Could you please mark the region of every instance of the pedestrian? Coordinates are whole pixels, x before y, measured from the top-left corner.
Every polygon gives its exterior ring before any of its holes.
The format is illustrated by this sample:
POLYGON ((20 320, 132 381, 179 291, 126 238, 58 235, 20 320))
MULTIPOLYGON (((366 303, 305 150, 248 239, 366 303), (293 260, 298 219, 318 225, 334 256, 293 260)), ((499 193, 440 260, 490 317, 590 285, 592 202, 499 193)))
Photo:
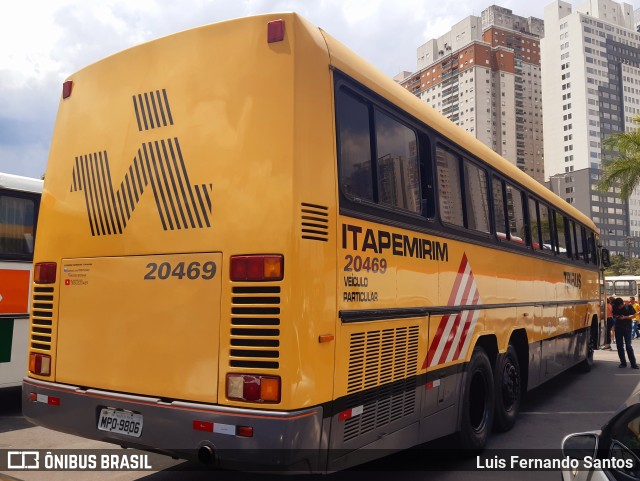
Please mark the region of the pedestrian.
POLYGON ((613 336, 614 322, 613 312, 613 308, 612 304, 614 299, 613 297, 609 297, 606 301, 606 320, 605 339, 605 343, 599 349, 606 350, 611 350, 611 340, 613 336))
POLYGON ((629 304, 633 306, 636 314, 633 320, 632 334, 632 338, 640 338, 640 304, 637 303, 635 297, 631 296, 630 299, 629 304))
POLYGON ((619 368, 624 368, 628 365, 625 359, 625 348, 632 369, 639 369, 635 357, 631 342, 631 337, 632 321, 636 314, 632 306, 624 303, 623 299, 618 297, 614 300, 612 312, 615 320, 615 335, 618 353, 620 361, 619 368))

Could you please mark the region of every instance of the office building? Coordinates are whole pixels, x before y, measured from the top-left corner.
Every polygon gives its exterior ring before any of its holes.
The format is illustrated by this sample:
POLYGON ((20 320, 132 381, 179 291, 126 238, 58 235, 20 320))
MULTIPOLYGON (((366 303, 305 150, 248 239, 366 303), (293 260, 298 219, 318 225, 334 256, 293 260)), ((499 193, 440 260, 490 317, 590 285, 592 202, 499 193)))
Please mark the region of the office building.
POLYGON ((513 14, 511 10, 497 6, 491 6, 482 12, 481 17, 469 16, 453 26, 449 32, 420 46, 417 51, 417 72, 410 75, 405 71, 395 78, 400 84, 464 129, 540 182, 544 182, 541 69, 540 64, 540 38, 544 33, 543 21, 534 17, 525 18, 513 14))
POLYGON ((610 0, 593 0, 574 7, 565 1, 557 0, 545 7, 544 13, 545 31, 541 41, 542 57, 542 78, 545 142, 544 147, 545 172, 550 178, 550 188, 593 219, 600 229, 602 243, 614 253, 638 256, 640 231, 639 192, 634 193, 628 201, 620 200, 618 187, 607 193, 598 192, 596 185, 601 173, 602 161, 610 154, 603 150, 603 140, 610 134, 639 127, 630 120, 640 112, 640 35, 636 30, 634 12, 631 5, 610 0))

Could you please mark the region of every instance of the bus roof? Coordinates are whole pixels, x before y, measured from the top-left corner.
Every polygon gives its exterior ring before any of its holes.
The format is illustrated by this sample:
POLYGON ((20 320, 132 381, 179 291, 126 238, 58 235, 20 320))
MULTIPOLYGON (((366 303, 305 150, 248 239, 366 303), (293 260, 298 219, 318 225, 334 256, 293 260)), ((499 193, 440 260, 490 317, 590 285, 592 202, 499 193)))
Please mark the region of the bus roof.
POLYGON ((605 281, 619 281, 636 280, 640 280, 640 275, 621 275, 619 276, 605 276, 605 281))
POLYGON ((358 56, 333 37, 320 29, 326 41, 330 56, 331 65, 355 79, 373 91, 384 97, 417 119, 468 150, 472 154, 484 160, 490 165, 500 171, 555 207, 576 219, 590 229, 597 232, 597 228, 591 219, 563 199, 522 171, 510 162, 445 117, 429 105, 419 99, 401 86, 388 76, 358 56))
MULTIPOLYGON (((597 228, 591 219, 528 175, 504 158, 405 89, 388 76, 366 61, 322 29, 314 25, 295 12, 276 12, 275 13, 259 15, 251 18, 262 17, 266 19, 278 18, 295 22, 298 26, 305 29, 313 36, 320 34, 326 46, 330 66, 343 72, 391 102, 419 121, 455 142, 473 155, 478 157, 556 208, 571 216, 591 230, 597 232, 597 228)), ((247 22, 248 18, 239 18, 218 23, 247 22)), ((203 26, 196 29, 207 28, 209 26, 203 26)), ((181 35, 177 33, 169 36, 181 35)))
POLYGON ((34 178, 27 177, 4 173, 0 173, 0 188, 26 192, 41 193, 43 186, 43 180, 34 178))

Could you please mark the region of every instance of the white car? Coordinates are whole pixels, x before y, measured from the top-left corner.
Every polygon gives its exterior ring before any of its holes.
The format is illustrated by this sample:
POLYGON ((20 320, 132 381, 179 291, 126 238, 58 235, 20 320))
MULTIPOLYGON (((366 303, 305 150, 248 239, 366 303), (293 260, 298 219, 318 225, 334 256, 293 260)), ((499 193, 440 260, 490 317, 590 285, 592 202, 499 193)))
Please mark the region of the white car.
POLYGON ((562 452, 564 457, 581 462, 577 469, 574 462, 574 468, 562 471, 562 480, 567 481, 606 481, 610 480, 621 481, 640 480, 640 390, 629 398, 621 409, 598 431, 573 434, 566 436, 562 443, 562 452))

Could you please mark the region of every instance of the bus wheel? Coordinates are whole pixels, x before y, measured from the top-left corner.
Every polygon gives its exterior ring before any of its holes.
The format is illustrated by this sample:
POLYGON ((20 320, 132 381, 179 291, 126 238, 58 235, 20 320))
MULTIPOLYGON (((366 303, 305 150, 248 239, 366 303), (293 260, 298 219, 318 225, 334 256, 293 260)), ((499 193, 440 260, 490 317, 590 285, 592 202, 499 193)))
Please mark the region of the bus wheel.
POLYGON ((467 367, 463 396, 460 426, 460 430, 457 435, 461 448, 469 450, 481 450, 485 446, 492 427, 494 408, 494 384, 491 364, 483 347, 475 346, 470 362, 467 367))
POLYGON ((496 363, 495 376, 495 411, 494 428, 498 431, 507 431, 512 428, 515 423, 519 410, 522 390, 521 381, 521 373, 516 350, 514 346, 509 344, 507 350, 503 355, 499 355, 496 363))
POLYGON ((590 372, 593 366, 594 362, 594 340, 592 336, 588 336, 586 342, 585 352, 586 356, 584 360, 577 365, 577 369, 581 372, 585 373, 590 372))

